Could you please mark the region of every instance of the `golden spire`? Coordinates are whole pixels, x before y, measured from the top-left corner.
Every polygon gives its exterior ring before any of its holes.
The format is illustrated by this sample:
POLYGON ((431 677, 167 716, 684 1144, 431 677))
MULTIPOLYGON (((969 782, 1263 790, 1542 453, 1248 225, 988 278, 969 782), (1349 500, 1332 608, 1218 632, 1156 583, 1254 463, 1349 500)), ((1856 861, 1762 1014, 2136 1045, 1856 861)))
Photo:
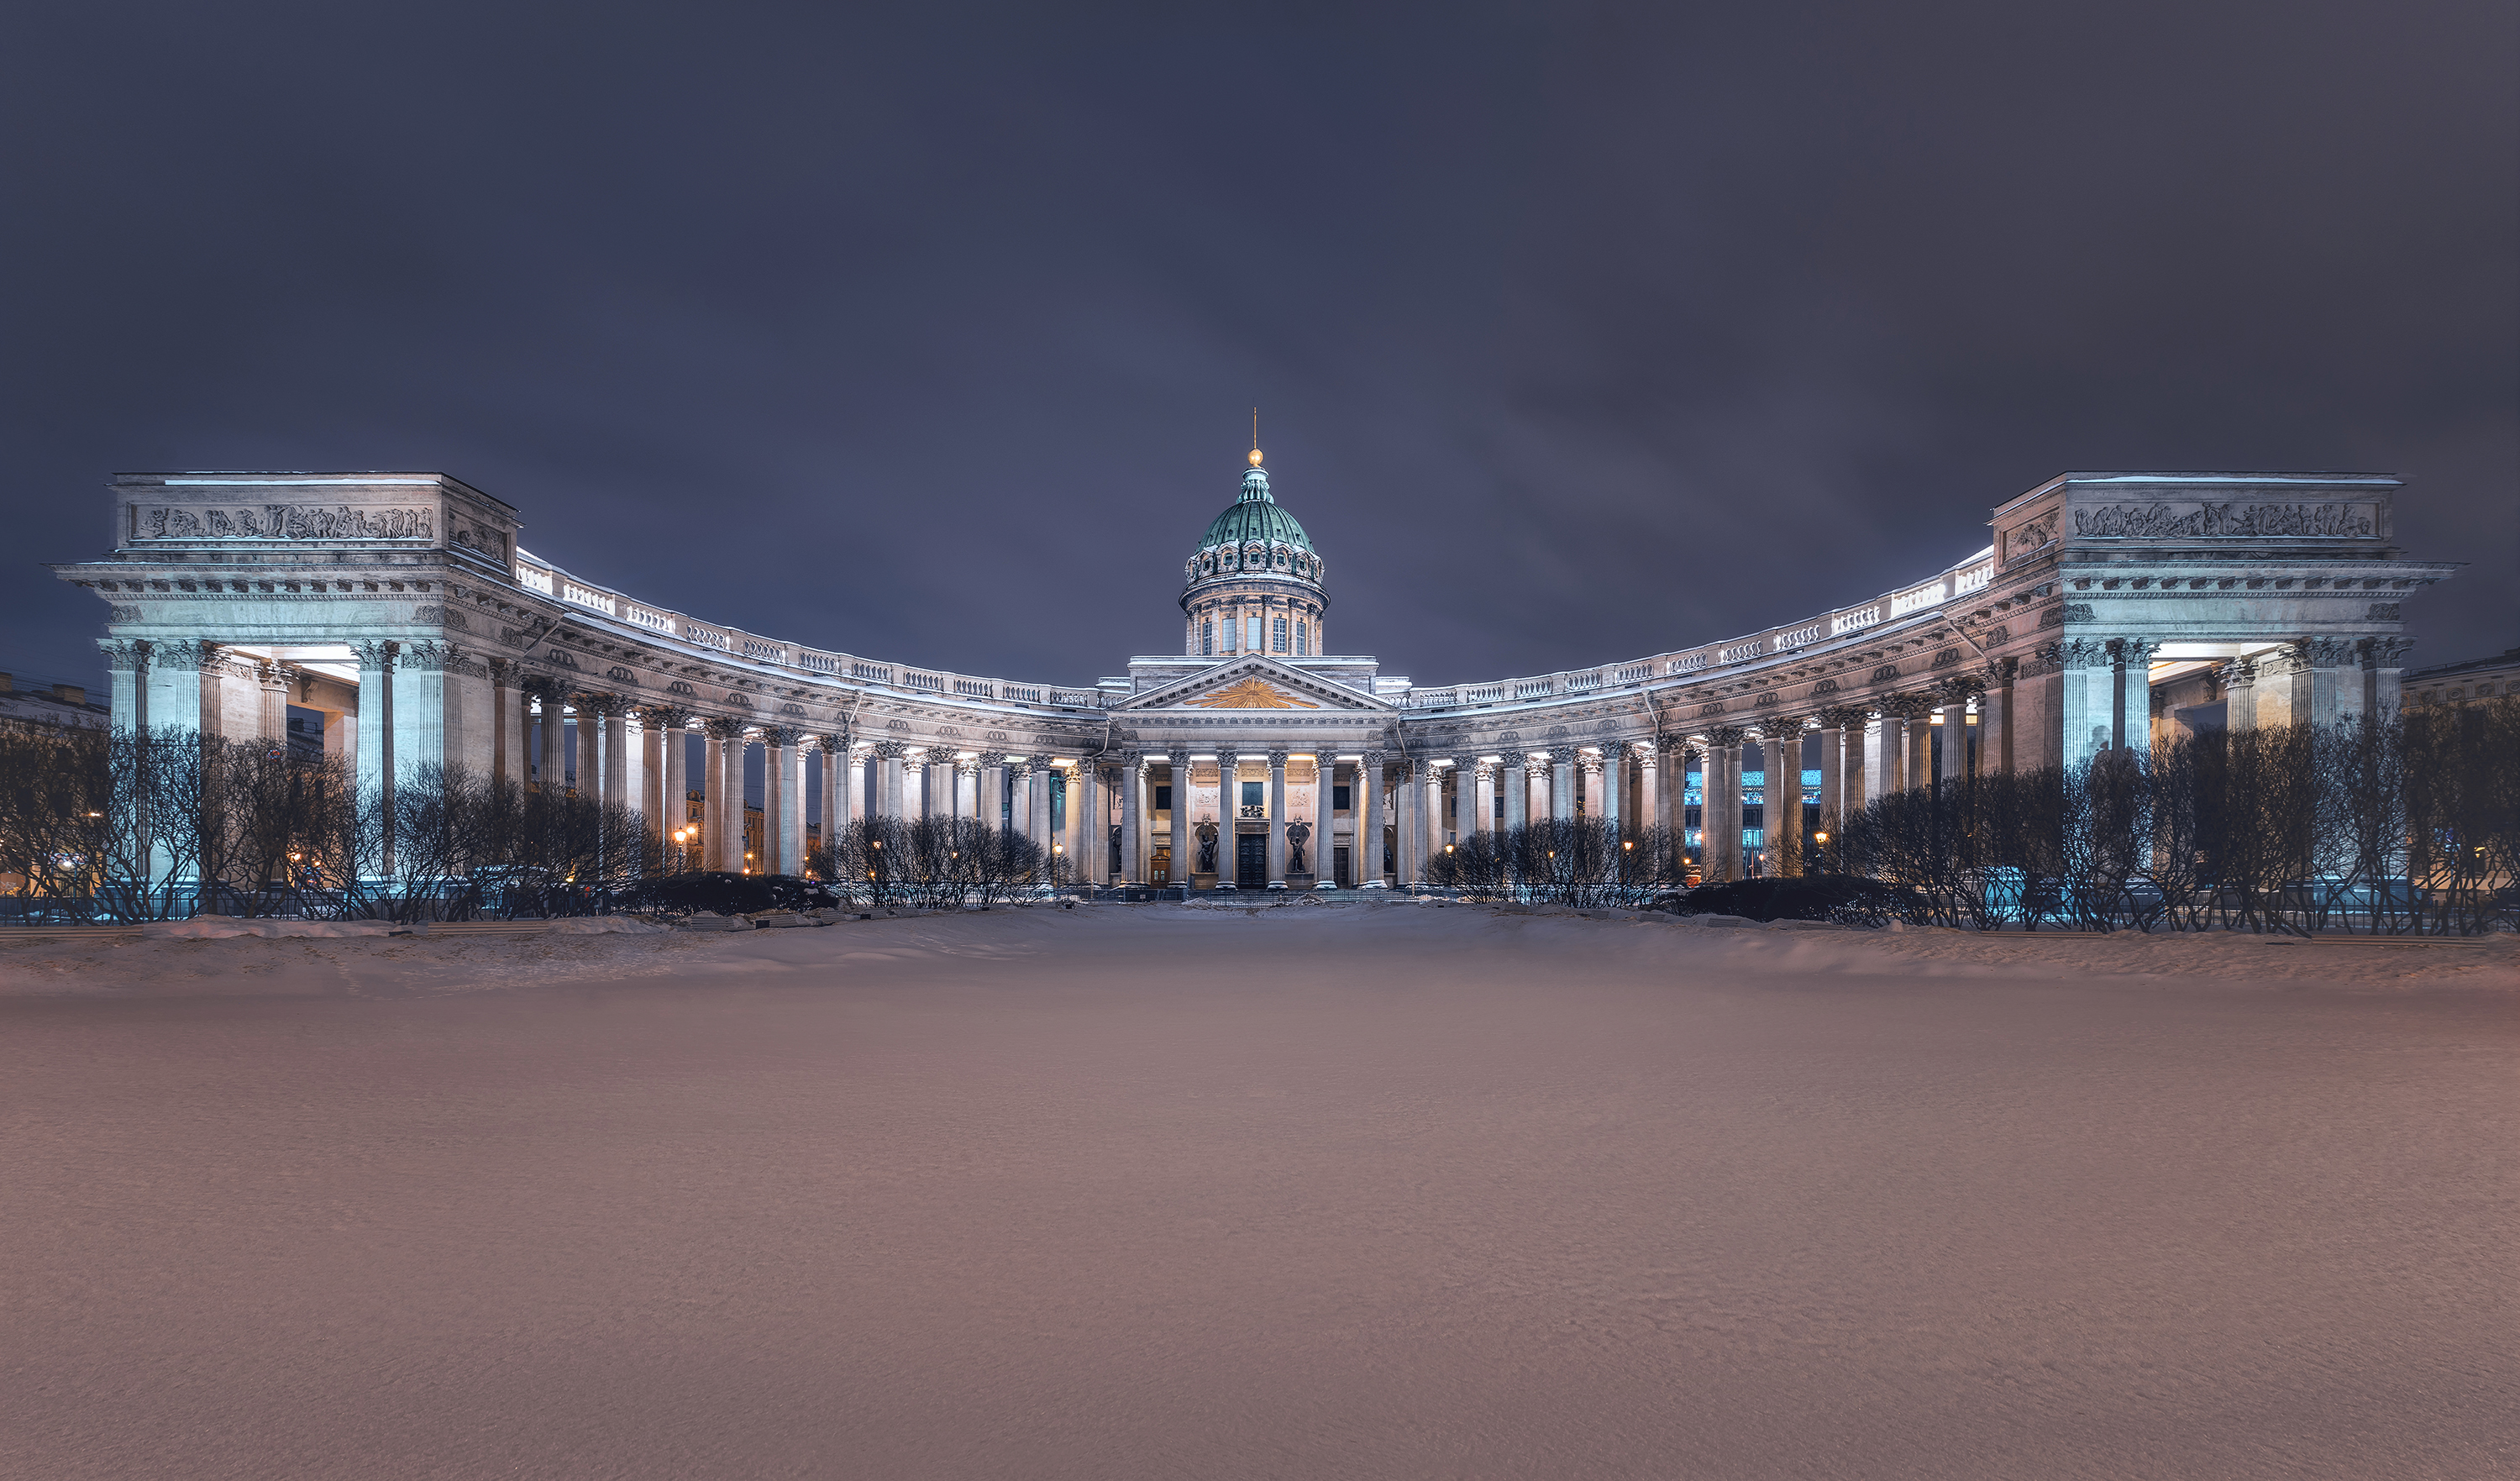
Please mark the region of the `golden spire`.
POLYGON ((1257 429, 1258 412, 1256 406, 1252 410, 1252 447, 1248 457, 1249 464, 1255 468, 1261 467, 1263 460, 1258 440, 1257 429))

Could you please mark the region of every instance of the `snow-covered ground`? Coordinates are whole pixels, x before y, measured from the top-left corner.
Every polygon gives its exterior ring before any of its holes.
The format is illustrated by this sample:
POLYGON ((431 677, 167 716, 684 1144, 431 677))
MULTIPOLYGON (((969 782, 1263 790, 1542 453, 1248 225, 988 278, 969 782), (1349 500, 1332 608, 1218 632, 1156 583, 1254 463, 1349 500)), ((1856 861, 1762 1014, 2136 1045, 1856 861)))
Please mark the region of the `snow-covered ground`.
POLYGON ((2458 948, 1737 930, 1405 907, 1025 910, 738 934, 0 944, 0 1474, 30 1477, 2481 1477, 2520 1468, 2520 963, 2509 941, 2458 948))

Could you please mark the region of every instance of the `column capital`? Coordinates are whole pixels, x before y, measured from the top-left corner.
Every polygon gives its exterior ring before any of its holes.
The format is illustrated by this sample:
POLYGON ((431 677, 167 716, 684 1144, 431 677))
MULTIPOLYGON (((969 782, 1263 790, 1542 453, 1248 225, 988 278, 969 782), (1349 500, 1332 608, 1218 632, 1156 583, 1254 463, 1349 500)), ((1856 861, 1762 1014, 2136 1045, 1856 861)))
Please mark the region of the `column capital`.
POLYGON ((809 738, 819 751, 828 756, 844 755, 848 748, 848 743, 844 733, 822 733, 809 738))
POLYGON ((910 748, 905 742, 889 740, 873 742, 872 748, 875 755, 883 760, 899 760, 907 755, 910 748))
POLYGON ((1026 760, 1029 767, 1036 771, 1045 771, 1053 769, 1054 756, 1046 753, 1037 753, 1027 756, 1026 760))
POLYGON ((2256 665, 2244 655, 2228 660, 2220 665, 2216 671, 2218 680, 2226 689, 2253 687, 2256 674, 2256 665))
POLYGON ((2158 640, 2136 637, 2125 637, 2112 641, 2116 658, 2132 666, 2147 662, 2150 654, 2162 646, 2158 640))
POLYGON ((2361 659, 2359 645, 2355 640, 2343 638, 2320 637, 2311 639, 2305 644, 2312 665, 2316 667, 2334 667, 2359 666, 2361 659))
POLYGON ((2390 668, 2402 666, 2403 659, 2415 644, 2415 640, 2401 636, 2384 636, 2366 640, 2368 655, 2372 666, 2378 668, 2390 668))
POLYGON ((708 716, 701 721, 703 733, 710 738, 721 741, 742 740, 744 728, 744 721, 725 716, 708 716))
POLYGON ((693 711, 688 708, 671 705, 655 704, 639 706, 638 714, 649 729, 664 732, 686 731, 695 717, 693 711))
POLYGON ((1712 727, 1707 733, 1707 740, 1710 745, 1722 747, 1737 746, 1745 738, 1748 732, 1742 727, 1731 725, 1712 727))
POLYGON ((805 732, 799 727, 785 725, 773 725, 762 728, 762 740, 765 745, 791 748, 800 746, 806 738, 805 732))
MULTIPOLYGON (((158 657, 158 667, 197 667, 211 656, 212 645, 188 642, 161 645, 158 657)), ((351 644, 362 669, 382 669, 389 666, 400 644, 387 640, 367 640, 351 644)))
POLYGON ((1987 687, 1997 689, 2010 687, 2017 675, 2020 663, 2019 657, 2005 656, 1989 659, 1984 666, 1984 679, 1987 687))
POLYGON ((1572 765, 1578 754, 1577 748, 1569 743, 1551 747, 1548 752, 1553 765, 1572 765))
POLYGON ((1361 753, 1359 765, 1365 768, 1381 768, 1386 762, 1386 753, 1377 749, 1368 749, 1361 753))
POLYGON ((144 640, 108 639, 101 642, 100 647, 106 657, 108 669, 114 672, 135 672, 148 663, 152 646, 144 640))
POLYGON ((1274 769, 1283 769, 1291 753, 1283 749, 1272 749, 1267 753, 1269 765, 1274 769))
POLYGON ((2074 638, 2063 641, 2056 651, 2056 660, 2060 667, 2067 669, 2090 669, 2110 667, 2114 658, 2110 644, 2103 640, 2089 638, 2074 638))
POLYGON ((1938 689, 1945 704, 1962 704, 1985 692, 1987 685, 1983 676, 1975 674, 1963 674, 1947 677, 1939 682, 1938 689))
POLYGON ((619 695, 608 693, 589 693, 576 696, 576 705, 581 713, 609 717, 627 713, 627 705, 619 695))
POLYGON ((976 760, 981 767, 992 768, 1003 766, 1009 757, 1005 751, 988 750, 977 753, 976 760))
POLYGON ((1820 712, 1821 725, 1823 730, 1861 729, 1868 717, 1868 711, 1862 705, 1832 705, 1820 712))

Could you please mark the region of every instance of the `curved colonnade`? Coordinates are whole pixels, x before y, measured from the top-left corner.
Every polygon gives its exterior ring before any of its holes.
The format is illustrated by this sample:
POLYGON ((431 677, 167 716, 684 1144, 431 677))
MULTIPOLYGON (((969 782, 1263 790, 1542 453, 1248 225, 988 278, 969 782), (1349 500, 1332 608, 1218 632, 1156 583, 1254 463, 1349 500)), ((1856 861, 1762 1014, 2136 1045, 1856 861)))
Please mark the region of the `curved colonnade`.
POLYGON ((1433 689, 1382 675, 1372 657, 1320 655, 1254 621, 1221 648, 1200 615, 1293 583, 1316 632, 1326 604, 1309 541, 1291 551, 1310 567, 1237 586, 1195 558, 1185 569, 1186 653, 1142 657, 1092 687, 1000 680, 892 663, 729 628, 586 580, 518 547, 515 509, 438 473, 151 473, 115 477, 113 554, 53 569, 107 600, 115 722, 282 738, 292 709, 322 716, 323 745, 351 757, 364 784, 388 788, 415 765, 454 762, 519 780, 558 778, 639 809, 661 839, 690 829, 692 866, 798 873, 810 842, 862 814, 983 816, 1053 845, 1097 882, 1410 883, 1451 836, 1539 817, 1599 816, 1614 826, 1702 830, 1704 874, 1736 877, 1755 844, 1791 869, 1806 809, 1784 805, 1745 834, 1745 771, 1791 784, 1813 771, 1817 827, 1881 793, 1978 771, 2072 763, 2105 747, 2144 747, 2168 725, 2320 721, 2393 704, 2406 648, 2398 599, 2455 567, 2405 560, 2389 541, 2395 479, 2373 474, 2098 473, 2061 475, 1995 510, 1992 545, 1925 581, 1757 634, 1583 670, 1433 689), (742 797, 749 746, 759 746, 766 780, 749 848, 742 797))

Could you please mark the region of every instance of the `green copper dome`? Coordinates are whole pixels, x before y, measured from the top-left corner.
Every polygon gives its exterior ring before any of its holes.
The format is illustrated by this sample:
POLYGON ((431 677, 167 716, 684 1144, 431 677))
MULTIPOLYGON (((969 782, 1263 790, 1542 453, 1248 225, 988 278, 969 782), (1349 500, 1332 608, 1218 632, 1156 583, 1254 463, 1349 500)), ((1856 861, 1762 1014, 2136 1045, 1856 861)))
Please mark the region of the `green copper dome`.
POLYGON ((1245 474, 1238 498, 1213 520, 1198 544, 1202 550, 1224 545, 1257 541, 1282 543, 1312 554, 1313 548, 1299 521, 1273 501, 1265 471, 1255 467, 1245 474))

